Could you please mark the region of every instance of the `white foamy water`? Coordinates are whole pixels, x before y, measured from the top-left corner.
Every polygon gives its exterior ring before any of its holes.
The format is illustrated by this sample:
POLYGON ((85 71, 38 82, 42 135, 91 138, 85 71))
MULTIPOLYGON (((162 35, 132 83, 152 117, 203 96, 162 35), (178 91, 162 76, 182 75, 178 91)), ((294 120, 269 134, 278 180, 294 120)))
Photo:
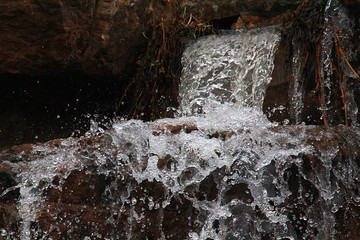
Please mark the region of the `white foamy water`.
MULTIPOLYGON (((37 221, 37 216, 47 198, 42 194, 45 190, 52 187, 64 191, 59 185, 54 185, 53 180, 56 176, 60 178, 60 182, 64 182, 71 172, 89 165, 98 167, 97 174, 120 177, 128 174, 139 184, 145 181, 154 182, 159 182, 164 185, 169 195, 162 202, 157 204, 149 202, 148 208, 164 208, 170 204, 171 199, 174 195, 183 194, 201 211, 208 212, 207 218, 201 231, 197 233, 189 233, 190 239, 204 239, 208 237, 215 237, 220 240, 227 234, 228 228, 222 226, 223 230, 217 233, 211 228, 214 220, 222 221, 233 217, 231 208, 239 201, 226 203, 220 198, 215 201, 200 201, 194 197, 187 194, 188 188, 195 186, 211 175, 215 171, 222 168, 228 169, 224 182, 219 182, 218 188, 223 192, 229 187, 227 182, 239 182, 246 183, 254 200, 250 203, 242 203, 251 208, 259 207, 266 215, 274 226, 282 227, 286 226, 286 216, 276 215, 271 211, 271 207, 267 202, 271 200, 279 204, 290 194, 285 188, 279 196, 271 196, 267 193, 263 176, 266 172, 266 167, 274 160, 278 166, 287 166, 292 163, 296 163, 300 154, 310 152, 312 148, 306 145, 301 138, 292 136, 286 131, 274 132, 271 128, 277 126, 267 120, 262 113, 251 108, 234 106, 225 104, 209 109, 207 114, 190 117, 182 117, 174 119, 163 119, 150 123, 134 120, 115 123, 110 131, 101 133, 102 131, 95 134, 105 141, 97 147, 84 147, 79 144, 79 140, 73 139, 66 140, 58 147, 44 145, 39 147, 35 147, 29 156, 33 161, 27 162, 12 163, 19 173, 21 196, 18 209, 22 220, 20 239, 35 239, 36 231, 31 229, 31 225, 37 221), (162 126, 181 126, 190 125, 194 130, 190 132, 181 131, 177 134, 160 131, 162 126), (159 168, 159 162, 163 159, 170 159, 164 168, 159 168), (209 137, 217 133, 225 134, 223 138, 209 137), (247 169, 242 175, 239 171, 243 171, 247 169)), ((119 198, 110 199, 117 207, 129 202, 135 207, 139 200, 125 195, 120 194, 119 198)), ((141 215, 137 214, 132 216, 136 222, 141 215)), ((110 184, 108 191, 115 191, 110 184)))

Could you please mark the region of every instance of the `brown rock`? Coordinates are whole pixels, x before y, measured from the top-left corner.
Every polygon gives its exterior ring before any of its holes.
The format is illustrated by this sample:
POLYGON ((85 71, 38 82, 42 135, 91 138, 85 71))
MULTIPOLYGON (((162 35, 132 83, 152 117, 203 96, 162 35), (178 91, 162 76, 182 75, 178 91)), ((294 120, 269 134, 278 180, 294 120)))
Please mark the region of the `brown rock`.
POLYGON ((358 0, 341 0, 341 1, 354 16, 359 17, 360 7, 360 1, 358 0))
POLYGON ((14 202, 18 199, 19 195, 19 190, 16 186, 18 182, 14 179, 15 175, 16 174, 11 171, 11 166, 4 164, 0 163, 0 202, 8 203, 9 202, 14 202))
POLYGON ((231 29, 237 29, 246 28, 248 28, 246 29, 263 27, 273 25, 282 25, 287 22, 290 21, 293 16, 293 9, 290 9, 276 16, 271 18, 251 15, 241 15, 235 23, 231 25, 231 29))
POLYGON ((201 201, 206 199, 207 201, 211 201, 216 200, 217 197, 219 192, 216 182, 215 182, 213 173, 212 173, 208 176, 200 183, 198 192, 196 195, 197 199, 201 200, 201 201))
POLYGON ((3 239, 4 236, 14 239, 19 236, 20 220, 18 213, 16 204, 8 204, 0 203, 0 239, 3 239))
MULTIPOLYGON (((105 188, 105 176, 96 174, 88 170, 78 171, 76 170, 71 172, 69 176, 65 179, 63 184, 61 186, 61 190, 52 188, 47 190, 47 197, 49 201, 65 203, 76 204, 88 204, 90 205, 98 203, 100 200, 105 188)), ((55 178, 53 184, 59 185, 59 180, 55 178)))
POLYGON ((193 207, 191 202, 180 195, 181 196, 173 198, 168 206, 164 210, 164 216, 162 228, 165 235, 166 239, 185 239, 187 238, 194 220, 196 219, 197 213, 196 209, 193 207))
POLYGON ((108 74, 112 75, 123 74, 135 68, 137 59, 146 48, 146 35, 151 32, 152 28, 162 21, 170 23, 176 18, 181 16, 185 13, 188 17, 191 13, 203 22, 237 15, 241 12, 246 12, 255 15, 276 15, 297 5, 297 1, 258 1, 254 2, 244 1, 214 1, 210 2, 204 1, 163 1, 159 0, 145 1, 116 1, 112 0, 90 1, 61 1, 57 0, 45 1, 35 0, 37 1, 3 1, 0 5, 0 16, 2 20, 0 26, 0 73, 21 73, 25 74, 44 73, 55 71, 77 71, 95 74, 108 74))
POLYGON ((223 199, 224 203, 228 203, 235 199, 243 201, 245 203, 250 203, 254 200, 246 183, 240 183, 232 185, 231 185, 228 190, 224 193, 224 197, 223 199))
POLYGON ((103 1, 92 1, 82 2, 68 1, 64 2, 53 0, 51 1, 16 1, 2 2, 0 8, 4 10, 1 14, 2 21, 1 28, 3 32, 0 39, 1 45, 1 61, 0 72, 25 73, 44 72, 45 68, 57 67, 64 70, 68 68, 91 71, 95 73, 103 73, 110 72, 114 74, 118 73, 137 56, 136 50, 140 45, 145 43, 141 33, 146 25, 143 18, 147 14, 143 12, 147 7, 144 1, 134 6, 127 2, 103 1), (101 70, 100 66, 105 68, 101 70))
MULTIPOLYGON (((279 43, 279 47, 275 54, 275 58, 274 63, 275 67, 272 76, 272 80, 268 86, 266 92, 263 105, 263 111, 267 116, 269 120, 282 123, 287 122, 291 124, 296 123, 296 110, 292 99, 294 95, 294 87, 295 81, 292 70, 293 64, 289 56, 291 47, 284 39, 279 43)), ((299 104, 300 104, 301 112, 299 116, 298 123, 304 122, 309 125, 318 125, 323 124, 323 120, 321 119, 320 104, 317 94, 315 92, 315 85, 310 79, 302 91, 302 98, 299 104)), ((304 61, 302 58, 300 61, 304 61)), ((313 61, 312 64, 316 64, 313 61)))
POLYGON ((82 239, 86 237, 90 237, 96 239, 102 239, 113 236, 113 226, 107 222, 107 220, 113 212, 109 207, 103 206, 89 206, 85 204, 69 204, 59 203, 45 202, 44 207, 38 214, 37 221, 32 226, 32 230, 36 232, 38 236, 47 238, 51 237, 55 239, 66 239, 70 238, 77 239, 82 239))

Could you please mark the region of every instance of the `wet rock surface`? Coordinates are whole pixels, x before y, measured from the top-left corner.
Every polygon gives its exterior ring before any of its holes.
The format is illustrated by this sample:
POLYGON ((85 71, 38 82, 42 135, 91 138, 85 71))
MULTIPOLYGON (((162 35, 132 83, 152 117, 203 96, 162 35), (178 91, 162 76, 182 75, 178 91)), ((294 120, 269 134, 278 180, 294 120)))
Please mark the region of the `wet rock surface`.
POLYGON ((297 10, 293 12, 292 21, 285 29, 275 57, 275 66, 272 77, 272 82, 269 84, 264 102, 263 110, 270 120, 295 124, 335 125, 340 124, 356 126, 359 122, 358 113, 359 94, 353 94, 359 91, 360 52, 358 46, 354 43, 358 41, 360 33, 359 28, 359 14, 353 14, 359 1, 313 1, 303 3, 297 10))
MULTIPOLYGON (((76 157, 77 167, 72 170, 60 166, 56 168, 57 175, 51 180, 44 178, 36 188, 42 197, 35 219, 31 221, 31 239, 39 239, 46 236, 59 239, 92 237, 92 239, 145 238, 185 239, 189 237, 204 236, 204 229, 227 239, 250 239, 254 236, 261 238, 273 239, 277 236, 291 236, 296 238, 327 239, 330 233, 333 239, 357 239, 360 235, 359 207, 360 135, 354 129, 342 126, 332 127, 321 127, 288 126, 271 128, 274 134, 284 132, 294 136, 302 136, 303 141, 313 147, 313 151, 290 156, 286 162, 280 162, 275 158, 259 170, 251 162, 243 161, 248 153, 239 154, 237 159, 231 165, 215 169, 199 182, 192 182, 200 172, 193 172, 191 167, 186 167, 177 182, 187 186, 184 192, 172 189, 175 183, 152 179, 139 181, 136 171, 130 169, 138 168, 139 174, 149 168, 153 156, 148 155, 145 160, 127 165, 124 156, 118 161, 119 152, 126 152, 126 148, 130 148, 127 155, 135 154, 131 148, 131 144, 124 142, 116 146, 110 132, 102 135, 52 141, 42 145, 23 145, 3 151, 0 155, 1 161, 8 163, 1 166, 2 191, 17 185, 28 163, 57 154, 62 149, 75 152, 67 157, 76 157), (247 180, 252 177, 253 171, 260 180, 258 187, 247 180), (212 208, 224 209, 223 215, 215 216, 212 208), (267 193, 260 199, 263 190, 267 193), (285 225, 288 230, 281 230, 285 225), (220 230, 226 226, 226 231, 220 230)), ((0 199, 1 232, 11 239, 18 239, 22 228, 19 213, 21 196, 11 191, 0 199)), ((159 171, 175 172, 172 160, 168 157, 169 169, 162 164, 155 163, 159 171)), ((171 128, 186 129, 187 125, 178 125, 171 128)), ((159 124, 154 124, 155 129, 159 129, 159 124)), ((199 159, 187 159, 194 162, 199 159)), ((182 134, 183 130, 173 135, 182 134)), ((194 129, 187 134, 198 131, 194 129)))

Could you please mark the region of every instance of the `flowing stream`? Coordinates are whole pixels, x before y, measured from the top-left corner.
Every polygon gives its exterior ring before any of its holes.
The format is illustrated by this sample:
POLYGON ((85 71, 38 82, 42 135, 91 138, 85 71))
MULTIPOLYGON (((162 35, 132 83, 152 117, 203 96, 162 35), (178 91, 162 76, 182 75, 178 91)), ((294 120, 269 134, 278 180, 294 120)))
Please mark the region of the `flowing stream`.
MULTIPOLYGON (((337 137, 336 132, 316 132, 317 127, 300 125, 291 128, 268 121, 261 110, 267 85, 271 82, 271 74, 274 67, 274 55, 281 36, 275 26, 259 29, 243 30, 204 37, 190 44, 185 51, 182 61, 183 67, 179 99, 181 104, 176 119, 163 119, 148 123, 137 120, 115 122, 110 130, 104 130, 94 123, 91 130, 82 138, 71 138, 34 146, 28 152, 16 155, 7 161, 17 173, 20 191, 20 198, 17 209, 22 222, 17 233, 2 228, 2 234, 10 239, 146 239, 331 239, 335 237, 336 215, 348 200, 359 207, 359 169, 355 155, 349 154, 345 161, 338 161, 334 168, 334 160, 342 156, 339 147, 330 143, 316 149, 312 143, 337 137), (307 172, 304 157, 316 155, 317 165, 307 172), (76 199, 76 194, 85 185, 90 184, 89 191, 81 192, 87 200, 76 199), (75 175, 88 180, 71 184, 75 175), (91 206, 91 213, 85 214, 91 206), (73 210, 63 210, 67 206, 73 210), (98 187, 102 189, 97 196, 98 187)), ((348 141, 359 142, 360 138, 359 132, 354 130, 348 141)), ((301 101, 300 86, 296 85, 294 101, 301 101)), ((323 59, 329 54, 324 46, 323 59)), ((302 105, 296 105, 298 115, 302 105)), ((325 60, 324 71, 328 68, 325 60)))

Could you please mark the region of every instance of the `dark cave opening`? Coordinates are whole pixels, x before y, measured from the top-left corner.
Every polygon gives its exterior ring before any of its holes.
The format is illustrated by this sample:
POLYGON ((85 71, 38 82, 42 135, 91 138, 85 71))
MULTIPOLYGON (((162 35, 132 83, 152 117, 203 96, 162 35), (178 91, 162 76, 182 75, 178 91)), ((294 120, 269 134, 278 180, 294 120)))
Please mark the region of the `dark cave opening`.
POLYGON ((0 149, 17 144, 43 142, 56 138, 60 138, 72 136, 78 136, 89 130, 91 119, 105 126, 109 124, 115 116, 122 116, 121 112, 127 112, 128 105, 119 103, 129 81, 123 80, 117 76, 93 76, 76 73, 60 73, 56 74, 38 76, 34 75, 0 74, 0 82, 1 86, 0 93, 0 149))
POLYGON ((235 15, 237 16, 233 16, 225 18, 219 19, 215 19, 209 23, 214 27, 214 29, 221 30, 231 30, 232 24, 234 24, 236 22, 240 15, 235 15))

